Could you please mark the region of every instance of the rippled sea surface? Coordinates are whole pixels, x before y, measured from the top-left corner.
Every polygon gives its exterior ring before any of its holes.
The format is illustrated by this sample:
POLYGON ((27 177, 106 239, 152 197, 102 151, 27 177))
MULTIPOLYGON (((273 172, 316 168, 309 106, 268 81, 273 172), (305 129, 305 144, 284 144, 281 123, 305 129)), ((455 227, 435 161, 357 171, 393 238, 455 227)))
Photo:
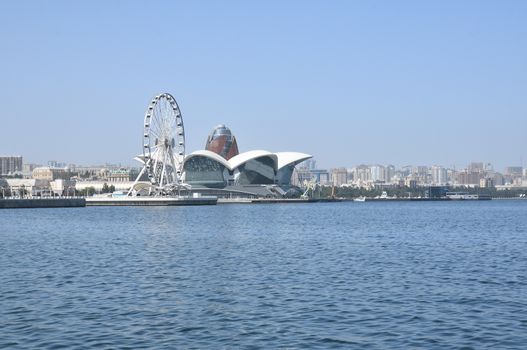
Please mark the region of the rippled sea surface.
POLYGON ((525 349, 527 345, 527 201, 483 201, 479 202, 278 204, 270 205, 222 205, 206 207, 139 207, 0 210, 0 348, 42 349, 71 348, 156 348, 290 348, 294 349, 361 348, 424 348, 525 349))

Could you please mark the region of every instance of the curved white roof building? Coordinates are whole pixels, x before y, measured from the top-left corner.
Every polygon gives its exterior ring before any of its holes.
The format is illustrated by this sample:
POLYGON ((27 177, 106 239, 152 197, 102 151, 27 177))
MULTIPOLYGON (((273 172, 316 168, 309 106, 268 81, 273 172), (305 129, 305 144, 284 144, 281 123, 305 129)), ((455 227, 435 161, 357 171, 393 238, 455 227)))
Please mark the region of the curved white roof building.
POLYGON ((290 185, 293 172, 296 165, 312 157, 313 156, 304 153, 294 152, 280 152, 274 153, 263 150, 257 150, 241 153, 227 160, 218 154, 207 150, 198 150, 186 156, 184 161, 183 170, 184 181, 194 186, 202 186, 212 188, 223 188, 229 185, 290 185))
POLYGON ((312 156, 308 154, 297 152, 278 152, 274 154, 277 156, 278 161, 276 179, 276 183, 280 185, 291 185, 291 178, 296 165, 308 159, 312 158, 312 156))
MULTIPOLYGON (((239 153, 235 137, 225 125, 217 126, 208 138, 205 149, 192 152, 185 157, 183 163, 182 180, 192 186, 192 191, 214 194, 220 196, 239 196, 274 197, 287 195, 288 191, 298 192, 298 189, 291 186, 291 180, 295 167, 300 163, 312 157, 308 154, 297 152, 272 152, 264 150, 255 150, 239 153)), ((145 162, 140 154, 136 159, 145 162)))
POLYGON ((234 169, 252 160, 260 158, 269 158, 273 163, 273 168, 276 168, 278 165, 278 160, 276 155, 268 151, 260 150, 253 150, 255 151, 250 151, 238 154, 238 155, 230 159, 229 162, 231 164, 231 168, 234 169))
POLYGON ((295 165, 296 165, 308 159, 312 158, 312 156, 308 154, 297 152, 278 152, 274 153, 276 155, 278 159, 278 165, 277 167, 279 170, 286 166, 294 164, 295 165))
POLYGON ((206 150, 198 150, 186 156, 184 161, 185 163, 191 159, 196 158, 205 157, 203 158, 208 158, 219 163, 231 171, 231 167, 229 161, 228 161, 224 158, 216 153, 206 150))

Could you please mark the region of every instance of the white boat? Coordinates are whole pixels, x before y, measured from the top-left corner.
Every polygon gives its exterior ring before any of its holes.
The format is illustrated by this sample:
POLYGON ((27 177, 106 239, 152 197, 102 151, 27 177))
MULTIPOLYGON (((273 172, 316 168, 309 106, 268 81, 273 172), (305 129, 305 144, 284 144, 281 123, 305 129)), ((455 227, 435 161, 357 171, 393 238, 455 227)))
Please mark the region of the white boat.
POLYGON ((381 195, 376 196, 375 199, 380 199, 384 200, 389 199, 389 198, 386 191, 383 191, 381 195))
POLYGON ((447 192, 446 195, 446 197, 452 200, 478 200, 479 198, 480 197, 476 194, 471 194, 464 192, 447 192))
POLYGON ((366 197, 364 196, 359 196, 361 197, 354 198, 353 201, 358 202, 364 202, 366 201, 366 197))

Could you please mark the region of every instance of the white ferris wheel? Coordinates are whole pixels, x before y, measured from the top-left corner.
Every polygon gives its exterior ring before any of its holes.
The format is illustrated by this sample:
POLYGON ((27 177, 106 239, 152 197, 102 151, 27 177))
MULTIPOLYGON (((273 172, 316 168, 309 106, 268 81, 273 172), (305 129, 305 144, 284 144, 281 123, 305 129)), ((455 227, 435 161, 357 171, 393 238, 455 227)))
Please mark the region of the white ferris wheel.
POLYGON ((144 119, 143 146, 143 154, 142 156, 143 168, 134 184, 134 186, 145 173, 146 173, 151 184, 149 193, 169 193, 181 187, 185 187, 181 179, 183 163, 185 155, 185 135, 182 115, 178 105, 174 97, 166 92, 153 97, 146 111, 144 119))

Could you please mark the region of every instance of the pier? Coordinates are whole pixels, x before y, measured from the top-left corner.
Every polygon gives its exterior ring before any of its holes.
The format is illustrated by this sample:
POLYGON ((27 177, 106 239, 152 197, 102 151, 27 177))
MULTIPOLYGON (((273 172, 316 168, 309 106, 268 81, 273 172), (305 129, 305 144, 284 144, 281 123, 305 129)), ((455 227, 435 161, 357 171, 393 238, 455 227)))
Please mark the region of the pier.
POLYGON ((86 200, 83 198, 12 198, 14 199, 9 198, 5 199, 0 199, 0 209, 7 209, 30 208, 56 208, 79 207, 86 207, 86 200))
POLYGON ((217 205, 217 197, 208 196, 194 197, 149 197, 135 196, 133 197, 119 197, 115 198, 109 197, 92 197, 86 198, 86 205, 89 206, 180 206, 203 205, 217 205))

